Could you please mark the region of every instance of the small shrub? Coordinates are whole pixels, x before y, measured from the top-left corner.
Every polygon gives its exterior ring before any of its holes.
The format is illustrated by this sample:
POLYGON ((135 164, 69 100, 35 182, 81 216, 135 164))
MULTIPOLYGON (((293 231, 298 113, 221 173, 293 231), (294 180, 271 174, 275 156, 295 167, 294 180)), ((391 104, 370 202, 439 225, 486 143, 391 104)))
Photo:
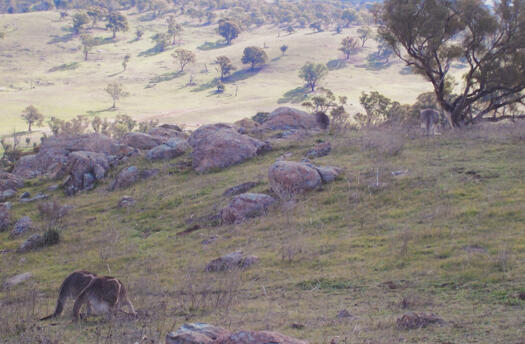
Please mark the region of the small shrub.
POLYGON ((58 244, 60 241, 60 232, 59 230, 55 228, 51 228, 44 232, 44 234, 42 238, 42 246, 52 246, 58 244))

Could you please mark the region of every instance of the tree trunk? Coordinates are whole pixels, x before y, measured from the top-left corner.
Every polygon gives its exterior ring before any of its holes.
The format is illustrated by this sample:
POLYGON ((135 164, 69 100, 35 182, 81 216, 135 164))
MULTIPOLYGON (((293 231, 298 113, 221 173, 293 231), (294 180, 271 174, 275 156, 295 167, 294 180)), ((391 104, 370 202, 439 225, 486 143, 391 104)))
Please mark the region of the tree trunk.
POLYGON ((32 122, 28 122, 28 132, 31 133, 32 131, 32 122))
POLYGON ((114 98, 113 101, 112 109, 116 109, 116 101, 114 98))
POLYGON ((113 30, 113 39, 117 38, 116 37, 116 30, 113 30))

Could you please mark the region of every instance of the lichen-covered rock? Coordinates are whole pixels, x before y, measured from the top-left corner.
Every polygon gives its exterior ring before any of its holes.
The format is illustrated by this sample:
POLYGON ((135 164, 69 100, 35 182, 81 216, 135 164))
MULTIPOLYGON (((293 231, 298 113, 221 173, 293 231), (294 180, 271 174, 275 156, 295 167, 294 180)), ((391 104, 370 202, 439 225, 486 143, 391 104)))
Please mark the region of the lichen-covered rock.
POLYGON ((175 332, 170 332, 166 337, 166 344, 207 344, 212 342, 220 337, 226 336, 231 333, 224 328, 202 323, 191 323, 189 324, 185 324, 175 332))
POLYGON ((147 134, 158 137, 169 138, 178 138, 185 139, 187 138, 187 134, 181 130, 181 128, 175 125, 171 125, 165 124, 160 126, 152 128, 148 130, 147 134))
POLYGON ((210 272, 227 271, 234 269, 242 269, 247 268, 252 265, 258 263, 258 258, 255 256, 244 256, 242 251, 236 251, 223 256, 222 256, 211 261, 206 267, 206 271, 210 272))
POLYGON ((116 164, 116 160, 114 156, 109 156, 103 153, 99 153, 84 151, 79 151, 69 154, 67 168, 66 170, 68 177, 64 185, 66 195, 73 195, 82 190, 89 190, 93 188, 96 182, 102 180, 106 175, 109 169, 116 164))
POLYGON ((184 154, 189 150, 189 146, 185 140, 181 139, 169 139, 166 143, 158 146, 148 151, 146 155, 146 158, 153 161, 158 160, 164 160, 173 159, 180 156, 184 154))
POLYGON ((305 157, 310 159, 317 158, 328 155, 330 153, 331 149, 331 144, 329 143, 319 143, 313 147, 305 153, 305 157))
POLYGON ((276 332, 266 331, 240 331, 230 335, 221 337, 212 343, 215 344, 280 344, 307 344, 307 342, 284 335, 276 332))
POLYGON ((315 115, 296 109, 288 107, 279 107, 269 114, 267 120, 262 124, 262 128, 266 130, 281 130, 298 129, 317 130, 326 129, 328 125, 326 122, 328 117, 324 118, 319 115, 315 115))
POLYGON ((267 213, 269 207, 275 202, 274 198, 266 194, 248 193, 244 193, 233 198, 228 205, 221 210, 221 219, 224 224, 236 224, 244 222, 248 219, 263 215, 267 213))
POLYGON ((163 137, 158 136, 154 136, 149 134, 138 132, 132 132, 123 136, 120 142, 131 147, 142 150, 149 150, 161 144, 165 143, 166 139, 163 137))
POLYGON ((270 166, 268 174, 269 182, 272 189, 281 199, 289 199, 298 194, 319 188, 322 184, 322 179, 319 173, 315 167, 309 164, 303 162, 279 161, 270 166))
POLYGON ((196 130, 191 136, 188 141, 193 150, 192 153, 192 165, 195 170, 202 173, 215 169, 225 168, 252 158, 271 149, 269 144, 239 133, 232 125, 218 123, 203 126, 196 130))
POLYGON ((27 232, 28 232, 34 228, 33 223, 30 217, 26 216, 24 216, 18 220, 15 224, 10 234, 11 238, 19 236, 27 232))

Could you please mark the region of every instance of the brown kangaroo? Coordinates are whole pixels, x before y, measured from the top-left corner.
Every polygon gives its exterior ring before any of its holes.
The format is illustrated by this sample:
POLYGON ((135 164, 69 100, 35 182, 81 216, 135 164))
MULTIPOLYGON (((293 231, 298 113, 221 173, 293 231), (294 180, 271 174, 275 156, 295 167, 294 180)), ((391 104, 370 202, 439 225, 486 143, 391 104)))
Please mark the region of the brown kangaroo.
POLYGON ((127 295, 126 289, 121 281, 113 277, 105 276, 101 277, 96 277, 85 287, 77 298, 73 308, 73 316, 77 321, 79 318, 80 307, 84 304, 90 305, 96 314, 110 313, 110 316, 116 313, 122 305, 126 305, 130 310, 131 314, 135 316, 136 313, 132 304, 127 295))
MULTIPOLYGON (((89 284, 96 276, 96 275, 87 271, 75 271, 66 277, 61 285, 57 302, 56 307, 54 313, 39 320, 47 320, 59 316, 62 312, 65 304, 68 298, 76 299, 81 293, 89 284)), ((88 314, 91 311, 88 305, 88 314)))

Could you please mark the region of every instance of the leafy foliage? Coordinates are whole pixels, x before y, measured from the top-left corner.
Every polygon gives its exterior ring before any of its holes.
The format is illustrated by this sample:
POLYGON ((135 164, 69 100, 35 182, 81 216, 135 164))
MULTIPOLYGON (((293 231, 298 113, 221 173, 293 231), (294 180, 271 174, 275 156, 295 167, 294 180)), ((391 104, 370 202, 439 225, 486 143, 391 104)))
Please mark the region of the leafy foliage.
POLYGON ((222 36, 223 36, 226 41, 228 45, 230 45, 233 39, 237 38, 238 36, 241 32, 241 28, 238 23, 232 20, 226 19, 221 19, 219 22, 218 33, 222 36))
POLYGON ((234 71, 236 67, 232 65, 231 60, 226 56, 220 56, 216 58, 215 63, 219 66, 220 76, 221 81, 223 81, 225 77, 229 76, 233 70, 234 71))
POLYGON ((177 49, 172 55, 172 56, 178 63, 180 67, 180 72, 183 72, 185 67, 189 64, 194 63, 195 63, 196 59, 196 56, 192 51, 184 49, 177 49))
POLYGON ((315 88, 320 80, 324 78, 328 73, 328 68, 323 64, 317 64, 308 62, 299 70, 299 77, 305 81, 307 87, 311 89, 312 92, 315 91, 315 88))
POLYGON ((266 63, 268 59, 268 57, 265 51, 261 48, 252 46, 253 47, 249 47, 245 48, 241 60, 243 64, 251 64, 250 70, 254 70, 256 65, 258 65, 266 63))
POLYGON ((21 115, 22 118, 27 122, 28 126, 28 131, 31 132, 32 130, 32 125, 35 124, 42 125, 44 118, 43 114, 34 106, 30 105, 24 109, 21 115))

